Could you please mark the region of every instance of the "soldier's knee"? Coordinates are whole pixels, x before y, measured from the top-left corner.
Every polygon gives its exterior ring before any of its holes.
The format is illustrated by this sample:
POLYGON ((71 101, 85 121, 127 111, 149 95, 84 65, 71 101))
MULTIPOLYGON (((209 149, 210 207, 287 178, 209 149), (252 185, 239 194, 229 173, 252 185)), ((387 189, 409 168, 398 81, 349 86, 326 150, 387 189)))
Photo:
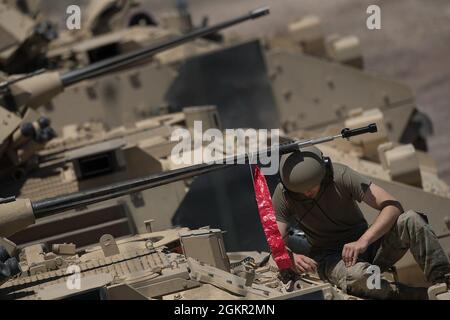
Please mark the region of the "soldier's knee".
POLYGON ((334 277, 337 281, 337 285, 343 289, 344 289, 348 286, 358 283, 364 282, 365 283, 369 275, 368 269, 371 265, 367 262, 357 262, 354 266, 346 268, 342 259, 339 264, 343 264, 337 270, 337 274, 334 275, 334 277))
POLYGON ((419 215, 416 211, 410 210, 408 210, 400 215, 398 221, 401 224, 407 227, 412 228, 422 228, 427 224, 423 217, 419 215))
POLYGON ((382 276, 379 267, 367 263, 359 263, 350 269, 347 278, 346 289, 347 293, 361 297, 376 299, 391 299, 394 293, 393 286, 382 276))
POLYGON ((347 276, 347 281, 358 281, 363 279, 367 279, 369 275, 368 269, 371 265, 369 263, 365 262, 358 262, 353 266, 349 268, 348 267, 347 276))

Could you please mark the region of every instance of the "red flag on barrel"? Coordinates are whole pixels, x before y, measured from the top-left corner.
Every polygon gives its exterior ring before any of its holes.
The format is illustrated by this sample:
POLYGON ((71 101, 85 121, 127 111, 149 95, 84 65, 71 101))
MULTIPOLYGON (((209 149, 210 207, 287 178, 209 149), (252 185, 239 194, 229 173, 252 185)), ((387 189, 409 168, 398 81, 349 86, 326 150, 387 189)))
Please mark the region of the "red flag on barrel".
POLYGON ((256 200, 260 218, 266 238, 272 254, 272 256, 280 270, 292 268, 292 262, 276 222, 275 214, 269 189, 265 177, 258 166, 254 166, 252 166, 253 181, 256 200))

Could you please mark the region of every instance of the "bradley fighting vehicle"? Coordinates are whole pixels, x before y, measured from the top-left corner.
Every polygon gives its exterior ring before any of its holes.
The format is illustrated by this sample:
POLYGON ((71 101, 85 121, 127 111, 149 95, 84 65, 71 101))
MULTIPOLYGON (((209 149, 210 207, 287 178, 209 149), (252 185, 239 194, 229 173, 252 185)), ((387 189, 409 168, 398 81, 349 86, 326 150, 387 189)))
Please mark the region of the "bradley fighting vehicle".
MULTIPOLYGON (((46 118, 28 122, 33 110, 43 104, 57 94, 64 88, 80 81, 125 67, 164 50, 227 27, 268 14, 268 9, 260 9, 212 27, 203 28, 147 48, 99 62, 61 75, 57 73, 38 73, 10 79, 2 85, 2 117, 4 125, 1 129, 1 144, 2 164, 0 172, 3 182, 1 192, 3 197, 21 195, 35 200, 99 186, 114 182, 171 169, 176 166, 167 159, 175 143, 169 139, 173 131, 181 127, 193 128, 194 120, 201 120, 204 129, 221 127, 215 107, 190 107, 181 112, 139 121, 130 126, 125 126, 108 131, 99 123, 91 123, 83 125, 66 127, 62 137, 51 140, 55 135, 46 118)), ((171 226, 170 220, 186 192, 185 182, 177 182, 159 189, 135 194, 130 198, 75 212, 70 212, 64 216, 50 217, 41 220, 30 229, 16 235, 14 240, 21 244, 39 241, 52 243, 65 239, 75 242, 80 246, 96 243, 96 234, 106 231, 120 237, 151 229, 152 218, 157 218, 152 228, 161 229, 171 226), (161 201, 158 208, 150 204, 154 201, 161 201), (105 209, 115 213, 108 216, 104 215, 105 209)))
MULTIPOLYGON (((426 150, 426 138, 432 131, 432 125, 428 118, 417 109, 412 92, 407 86, 381 77, 371 75, 361 69, 364 65, 359 40, 355 36, 324 35, 319 17, 308 16, 288 25, 285 32, 259 40, 252 40, 244 42, 227 41, 222 44, 201 39, 179 48, 155 56, 144 65, 76 84, 46 104, 43 112, 52 119, 54 128, 60 133, 63 125, 101 119, 109 128, 132 123, 150 116, 166 112, 180 111, 184 106, 201 105, 217 105, 224 126, 228 128, 245 127, 263 128, 282 127, 287 132, 303 129, 319 131, 329 125, 343 125, 347 117, 356 109, 379 109, 384 113, 389 137, 393 142, 412 143, 419 149, 426 150), (65 115, 76 106, 81 111, 69 119, 65 115), (242 108, 248 111, 245 116, 237 115, 242 108)), ((192 27, 186 8, 182 7, 178 27, 174 28, 155 27, 149 18, 145 26, 133 25, 129 28, 123 28, 131 18, 145 15, 128 2, 108 0, 91 2, 92 9, 80 32, 66 31, 60 40, 52 41, 47 55, 52 62, 49 66, 67 68, 87 65, 106 58, 144 46, 149 42, 171 35, 174 29, 185 31, 192 27), (76 39, 67 42, 63 39, 71 37, 76 39), (102 26, 107 26, 105 30, 100 30, 102 26)), ((166 27, 175 24, 161 22, 166 27)))
MULTIPOLYGON (((53 243, 51 251, 41 244, 27 245, 19 249, 7 239, 3 241, 4 275, 20 273, 0 287, 0 296, 5 299, 64 299, 68 298, 91 299, 244 299, 358 299, 323 282, 313 275, 301 276, 281 273, 267 253, 245 252, 225 253, 222 231, 205 227, 197 230, 182 228, 154 233, 147 221, 143 222, 146 232, 116 241, 111 234, 102 235, 97 246, 87 246, 81 249, 70 243, 53 243), (76 281, 80 282, 80 287, 72 287, 76 281)), ((200 175, 208 174, 233 166, 243 158, 246 162, 268 152, 259 150, 258 155, 246 153, 233 156, 233 161, 225 161, 214 164, 205 163, 105 186, 76 193, 34 201, 11 198, 3 199, 0 205, 0 235, 7 237, 35 222, 35 218, 55 215, 63 211, 138 192, 148 188, 158 188, 166 184, 200 175)), ((360 160, 357 156, 345 153, 340 145, 338 151, 333 144, 340 144, 336 139, 341 137, 357 139, 353 142, 361 146, 360 134, 378 131, 375 124, 353 130, 343 130, 340 134, 327 136, 317 139, 312 138, 302 141, 291 141, 271 147, 272 153, 276 147, 281 155, 306 146, 327 143, 332 145, 321 149, 336 160, 348 164, 352 159, 360 166, 354 166, 356 170, 372 173, 382 170, 374 163, 360 160)), ((400 179, 393 171, 393 177, 380 177, 374 181, 392 192, 412 192, 418 195, 426 193, 396 182, 400 179)), ((410 264, 405 270, 400 264, 399 269, 392 270, 393 279, 418 285, 410 264), (398 275, 413 275, 409 280, 398 275)), ((448 287, 443 283, 429 288, 429 298, 434 299, 449 299, 448 287)), ((395 169, 395 159, 411 160, 403 150, 394 149, 392 155, 385 154, 385 160, 395 169)), ((431 211, 430 221, 436 228, 439 224, 440 211, 431 211)), ((409 182, 413 181, 416 172, 408 171, 402 178, 409 176, 409 182)), ((439 199, 430 192, 424 199, 432 198, 439 199)), ((111 210, 104 210, 103 215, 113 214, 111 210)), ((370 216, 371 212, 364 208, 365 213, 370 216)), ((381 150, 385 151, 389 149, 385 146, 381 150)), ((295 249, 295 242, 290 246, 295 249)))
MULTIPOLYGON (((35 109, 43 105, 62 92, 65 88, 75 85, 80 82, 128 67, 133 66, 152 56, 200 37, 216 32, 221 29, 231 26, 250 19, 254 19, 269 13, 268 9, 264 8, 252 12, 247 15, 230 20, 212 27, 199 29, 183 36, 173 37, 173 38, 130 53, 111 58, 85 67, 67 72, 61 75, 59 72, 50 73, 40 70, 28 75, 17 75, 11 76, 5 81, 1 83, 1 101, 3 108, 2 118, 5 122, 0 142, 0 149, 3 153, 6 148, 12 149, 10 145, 23 144, 23 135, 17 128, 20 116, 14 116, 14 112, 22 117, 26 117, 26 113, 31 109, 35 109), (18 137, 14 140, 17 137, 12 137, 15 131, 18 137), (9 142, 10 137, 15 141, 9 142)), ((82 111, 78 107, 72 110, 82 111)))
MULTIPOLYGON (((183 229, 144 233, 117 241, 109 234, 102 235, 97 246, 78 250, 74 244, 66 243, 54 244, 50 250, 39 244, 18 249, 7 240, 2 248, 2 283, 0 290, 0 298, 5 299, 135 299, 139 300, 158 299, 168 300, 199 299, 356 299, 312 276, 300 276, 286 270, 279 270, 267 253, 246 252, 226 253, 221 230, 205 228, 195 230, 183 229)), ((33 223, 37 217, 56 213, 150 188, 155 188, 165 184, 234 166, 241 159, 248 163, 252 159, 257 159, 260 155, 267 154, 268 150, 259 150, 254 154, 236 154, 219 163, 205 163, 144 177, 67 195, 35 201, 27 199, 3 199, 0 205, 0 236, 9 236, 33 223)), ((352 130, 346 129, 337 135, 302 141, 292 141, 279 145, 272 145, 269 151, 274 152, 276 148, 280 154, 288 153, 306 146, 332 141, 342 137, 347 138, 378 130, 373 124, 366 127, 352 130)), ((446 298, 448 288, 434 288, 429 292, 434 293, 433 298, 446 298)))
POLYGON ((426 149, 426 136, 432 132, 432 126, 428 118, 417 110, 411 90, 405 85, 369 74, 362 69, 363 59, 358 39, 352 36, 341 37, 334 35, 325 38, 319 21, 316 17, 306 17, 289 25, 287 33, 266 39, 224 43, 220 47, 213 43, 193 43, 191 49, 181 47, 178 52, 166 52, 139 69, 129 70, 81 84, 59 96, 45 107, 45 113, 52 116, 57 128, 68 122, 63 115, 81 98, 84 106, 97 106, 76 116, 77 122, 103 118, 111 126, 133 122, 149 115, 158 114, 163 106, 172 111, 179 111, 183 105, 217 105, 224 125, 228 128, 245 127, 259 127, 263 128, 282 127, 287 132, 303 129, 318 130, 332 124, 342 125, 353 110, 379 108, 386 116, 389 138, 394 142, 412 143, 422 150, 426 149), (146 83, 158 83, 158 90, 150 92, 146 90, 146 83), (122 112, 129 109, 129 96, 134 96, 132 112, 122 112), (248 110, 247 116, 236 116, 241 108, 248 110))
MULTIPOLYGON (((17 249, 11 242, 5 242, 2 251, 2 284, 0 288, 0 298, 5 299, 123 299, 148 300, 156 299, 169 300, 212 299, 237 300, 242 299, 313 299, 342 300, 357 299, 322 281, 313 275, 297 275, 285 269, 280 270, 271 258, 269 253, 245 252, 226 253, 221 230, 206 228, 194 230, 183 228, 159 232, 150 232, 119 240, 108 234, 101 236, 98 245, 78 250, 74 244, 66 243, 54 244, 51 249, 39 244, 17 249)), ((139 178, 85 191, 37 201, 26 199, 4 199, 0 205, 0 236, 8 236, 34 222, 36 217, 47 215, 117 197, 148 188, 153 188, 182 179, 190 178, 235 166, 242 158, 246 163, 267 153, 266 149, 254 153, 237 154, 218 163, 203 163, 154 175, 139 178)), ((272 153, 277 149, 280 154, 292 152, 306 146, 332 142, 341 137, 348 138, 377 130, 375 123, 368 126, 352 130, 345 129, 340 134, 301 141, 291 141, 278 145, 273 145, 269 148, 272 153)), ((428 291, 430 299, 450 299, 446 284, 432 286, 428 291)))

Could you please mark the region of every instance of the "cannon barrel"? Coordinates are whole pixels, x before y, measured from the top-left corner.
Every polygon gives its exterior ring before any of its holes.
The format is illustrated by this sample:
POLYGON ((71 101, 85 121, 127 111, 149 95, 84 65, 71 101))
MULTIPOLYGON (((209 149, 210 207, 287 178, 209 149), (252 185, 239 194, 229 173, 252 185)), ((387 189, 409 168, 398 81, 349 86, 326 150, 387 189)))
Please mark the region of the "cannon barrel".
POLYGON ((32 203, 33 212, 36 216, 43 215, 52 214, 87 205, 111 199, 167 184, 177 181, 186 179, 233 166, 237 164, 246 163, 250 163, 250 159, 257 159, 260 155, 264 155, 276 151, 280 154, 287 154, 308 146, 324 143, 340 138, 347 138, 358 135, 377 132, 377 128, 375 124, 368 125, 370 126, 354 129, 346 129, 342 130, 341 134, 302 141, 291 141, 262 150, 259 150, 255 153, 229 156, 216 163, 203 163, 170 171, 130 180, 98 188, 43 200, 36 201, 32 203))
POLYGON ((90 65, 86 67, 71 71, 61 76, 61 81, 64 87, 66 87, 84 80, 99 76, 104 74, 130 65, 164 51, 201 37, 215 33, 221 30, 249 20, 256 19, 270 13, 269 7, 254 10, 244 15, 218 24, 213 26, 202 28, 160 43, 155 44, 149 47, 107 59, 90 65))

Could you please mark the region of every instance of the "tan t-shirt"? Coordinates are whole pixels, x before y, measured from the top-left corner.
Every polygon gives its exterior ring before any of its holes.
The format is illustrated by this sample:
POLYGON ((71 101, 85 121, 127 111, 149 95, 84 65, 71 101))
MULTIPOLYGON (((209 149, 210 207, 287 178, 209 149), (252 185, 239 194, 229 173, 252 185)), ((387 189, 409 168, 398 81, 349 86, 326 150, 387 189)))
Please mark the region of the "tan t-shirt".
POLYGON ((298 221, 300 227, 305 233, 313 249, 338 249, 347 243, 355 241, 367 230, 368 224, 356 202, 361 202, 371 183, 369 179, 357 173, 345 165, 334 163, 333 168, 333 178, 326 178, 318 194, 315 199, 310 199, 302 195, 287 191, 281 183, 277 186, 273 196, 273 202, 277 220, 286 223, 298 221))

